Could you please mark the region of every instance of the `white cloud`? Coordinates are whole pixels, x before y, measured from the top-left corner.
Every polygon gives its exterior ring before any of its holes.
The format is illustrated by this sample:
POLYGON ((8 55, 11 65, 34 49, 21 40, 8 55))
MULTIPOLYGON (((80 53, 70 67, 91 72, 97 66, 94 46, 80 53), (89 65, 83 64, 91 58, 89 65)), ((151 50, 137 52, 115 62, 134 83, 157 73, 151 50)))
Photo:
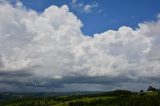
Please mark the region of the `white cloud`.
POLYGON ((71 4, 73 8, 74 8, 80 11, 81 12, 88 13, 92 12, 93 7, 94 8, 97 8, 98 7, 98 3, 86 4, 82 3, 78 3, 77 0, 72 0, 71 4))
POLYGON ((158 14, 157 17, 160 18, 160 14, 158 14))
MULTIPOLYGON (((69 12, 68 7, 65 5, 61 7, 53 6, 48 7, 43 13, 37 13, 36 11, 24 9, 22 5, 15 7, 7 3, 1 3, 0 8, 0 72, 17 72, 21 71, 30 72, 34 75, 33 80, 37 78, 62 79, 68 77, 80 76, 87 77, 105 77, 118 78, 122 76, 131 80, 136 80, 143 81, 143 78, 158 78, 160 74, 160 56, 159 52, 160 44, 160 21, 152 22, 148 22, 139 24, 139 28, 135 30, 129 27, 124 26, 120 27, 118 31, 110 30, 100 34, 96 34, 92 37, 85 36, 81 31, 82 23, 72 12, 69 12)), ((21 80, 25 82, 32 80, 21 80)), ((11 80, 17 80, 16 78, 11 80)), ((26 79, 29 77, 27 75, 26 79)), ((6 76, 6 80, 8 79, 6 76)))

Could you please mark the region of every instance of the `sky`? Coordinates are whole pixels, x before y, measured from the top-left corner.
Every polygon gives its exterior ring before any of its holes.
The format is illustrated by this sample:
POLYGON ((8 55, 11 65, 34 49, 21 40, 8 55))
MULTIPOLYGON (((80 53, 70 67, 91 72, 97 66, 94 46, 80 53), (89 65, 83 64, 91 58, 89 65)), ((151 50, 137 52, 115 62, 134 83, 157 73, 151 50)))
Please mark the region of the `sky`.
POLYGON ((15 92, 50 92, 55 91, 59 92, 74 91, 106 91, 118 89, 124 89, 136 91, 143 89, 147 89, 147 87, 151 85, 160 88, 160 56, 159 52, 160 44, 160 0, 105 0, 0 0, 0 92, 12 91, 15 92))
MULTIPOLYGON (((21 0, 23 3, 25 7, 35 10, 38 12, 42 12, 47 8, 52 5, 55 5, 60 7, 64 5, 65 4, 69 6, 70 11, 74 13, 82 22, 84 25, 82 28, 82 32, 86 35, 92 36, 93 34, 97 33, 101 33, 107 30, 118 30, 119 27, 124 26, 128 26, 134 28, 138 27, 138 23, 155 20, 157 15, 159 14, 160 6, 159 7, 160 1, 158 0, 110 0, 21 0), (87 4, 89 6, 88 10, 86 9, 85 11, 85 5, 87 8, 87 4), (79 5, 83 4, 83 6, 79 5)), ((11 1, 15 3, 16 0, 11 1)))

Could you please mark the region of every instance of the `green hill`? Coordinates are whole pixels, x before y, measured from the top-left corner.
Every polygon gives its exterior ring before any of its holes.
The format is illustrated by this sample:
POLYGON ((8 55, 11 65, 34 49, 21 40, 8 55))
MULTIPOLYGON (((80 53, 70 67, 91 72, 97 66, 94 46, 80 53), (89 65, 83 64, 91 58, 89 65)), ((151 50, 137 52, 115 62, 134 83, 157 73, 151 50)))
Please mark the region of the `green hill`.
POLYGON ((115 90, 117 91, 108 92, 104 92, 89 94, 82 95, 78 95, 60 96, 33 96, 29 96, 18 98, 8 100, 1 102, 0 106, 160 106, 160 96, 158 92, 159 91, 149 92, 142 92, 138 93, 124 90, 115 90))

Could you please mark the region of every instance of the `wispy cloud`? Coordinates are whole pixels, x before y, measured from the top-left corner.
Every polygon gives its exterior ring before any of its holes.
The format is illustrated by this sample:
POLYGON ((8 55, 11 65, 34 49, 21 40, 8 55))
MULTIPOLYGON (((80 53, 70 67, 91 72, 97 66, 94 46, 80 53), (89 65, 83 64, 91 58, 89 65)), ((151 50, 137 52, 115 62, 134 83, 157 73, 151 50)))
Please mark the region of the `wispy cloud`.
POLYGON ((79 2, 76 0, 72 0, 71 4, 72 8, 76 9, 81 12, 84 13, 88 13, 92 12, 93 9, 98 7, 98 3, 85 4, 81 2, 79 2))

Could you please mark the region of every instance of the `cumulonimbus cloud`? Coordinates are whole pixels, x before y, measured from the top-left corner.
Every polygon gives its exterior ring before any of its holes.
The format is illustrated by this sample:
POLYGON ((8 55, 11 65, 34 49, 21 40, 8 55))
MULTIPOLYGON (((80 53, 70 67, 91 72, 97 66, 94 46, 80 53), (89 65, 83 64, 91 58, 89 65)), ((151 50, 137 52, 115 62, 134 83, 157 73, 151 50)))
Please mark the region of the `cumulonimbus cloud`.
MULTIPOLYGON (((26 9, 23 5, 18 5, 14 6, 8 3, 0 3, 0 77, 1 75, 0 81, 1 85, 5 85, 9 86, 5 82, 15 81, 19 80, 19 84, 25 86, 29 85, 33 85, 37 86, 37 84, 42 86, 48 85, 52 85, 53 81, 55 86, 55 81, 63 84, 70 83, 97 83, 107 84, 108 78, 112 79, 113 84, 114 79, 120 78, 121 79, 127 79, 130 81, 147 82, 152 83, 148 81, 156 82, 160 74, 160 31, 160 22, 159 20, 151 22, 140 23, 138 28, 135 29, 125 26, 120 27, 117 31, 113 30, 109 30, 103 33, 99 34, 94 34, 93 37, 86 36, 81 32, 82 22, 71 12, 69 10, 67 4, 61 7, 53 6, 48 7, 44 12, 40 13, 30 9, 26 9), (25 73, 23 77, 17 76, 17 74, 13 74, 12 78, 10 77, 2 77, 5 76, 1 73, 5 73, 11 76, 9 73, 17 73, 25 73), (86 78, 86 81, 77 81, 73 79, 77 79, 86 78), (71 79, 73 80, 66 82, 62 80, 67 78, 71 79), (37 83, 33 81, 38 81, 37 83), (96 80, 92 80, 95 78, 96 80)), ((124 80, 120 80, 120 83, 124 83, 124 80)), ((119 80, 115 80, 117 82, 119 80)))

